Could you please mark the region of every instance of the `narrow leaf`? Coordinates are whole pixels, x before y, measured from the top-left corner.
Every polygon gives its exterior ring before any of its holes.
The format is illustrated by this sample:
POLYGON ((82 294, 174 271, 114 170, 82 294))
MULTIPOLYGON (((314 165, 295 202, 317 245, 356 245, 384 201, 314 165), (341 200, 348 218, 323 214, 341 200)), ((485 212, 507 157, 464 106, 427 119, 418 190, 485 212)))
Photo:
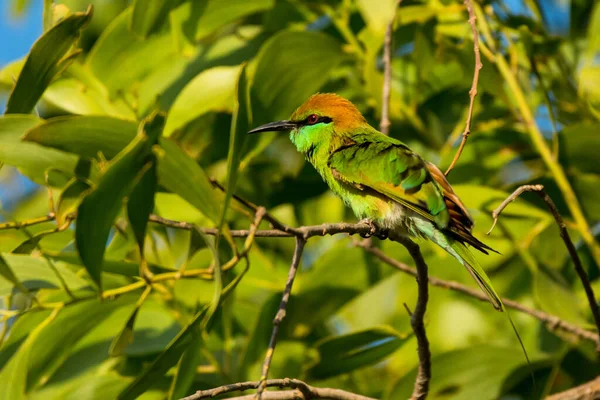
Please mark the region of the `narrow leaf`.
POLYGON ((92 187, 90 183, 81 179, 76 178, 72 178, 65 188, 61 193, 57 202, 56 211, 56 221, 59 226, 63 225, 70 214, 75 212, 82 201, 85 195, 92 187))
POLYGON ((32 142, 79 155, 86 158, 96 158, 100 152, 108 160, 112 159, 128 145, 136 136, 137 126, 134 122, 103 116, 69 116, 54 118, 27 131, 24 136, 23 140, 32 142))
POLYGON ((131 16, 130 27, 132 31, 143 37, 147 36, 155 30, 159 28, 166 18, 171 8, 175 2, 171 0, 134 0, 133 5, 133 10, 131 16))
POLYGON ((23 284, 16 276, 9 265, 7 263, 5 259, 0 254, 0 275, 9 281, 23 293, 28 293, 28 290, 23 284))
POLYGON ((174 142, 168 139, 164 139, 160 142, 163 152, 157 153, 159 166, 158 172, 160 184, 172 192, 177 194, 194 206, 207 217, 211 219, 216 225, 219 221, 220 202, 217 199, 217 192, 211 184, 206 174, 200 166, 174 142))
POLYGON ((2 370, 0 374, 0 398, 16 400, 27 400, 26 395, 28 368, 33 346, 42 332, 55 318, 59 309, 55 309, 42 323, 35 327, 27 337, 24 342, 20 347, 17 353, 12 357, 8 363, 2 370))
POLYGON ((111 357, 117 356, 122 354, 124 349, 131 343, 133 339, 134 327, 137 316, 141 307, 149 294, 151 290, 151 286, 147 286, 140 298, 136 304, 134 309, 123 328, 119 333, 113 340, 109 349, 109 353, 111 357))
POLYGON ((28 255, 38 246, 40 241, 46 236, 51 234, 56 233, 56 229, 49 229, 51 230, 46 230, 33 235, 28 239, 16 247, 11 253, 15 254, 19 254, 28 255))
POLYGON ((91 19, 93 10, 91 5, 85 13, 79 12, 67 17, 44 34, 35 42, 27 58, 14 88, 7 102, 6 114, 23 113, 29 113, 33 108, 51 81, 67 67, 72 60, 72 56, 68 54, 71 48, 79 38, 81 31, 91 19))
POLYGON ((140 131, 134 140, 110 162, 98 185, 83 201, 79 207, 75 237, 78 250, 86 269, 101 290, 101 274, 105 248, 112 225, 120 210, 124 198, 131 192, 138 174, 147 163, 151 154, 151 147, 152 139, 148 135, 155 135, 156 126, 164 123, 164 118, 159 115, 154 115, 140 123, 140 131), (146 125, 151 126, 152 129, 145 130, 146 125))
POLYGON ((309 375, 317 379, 323 379, 344 373, 376 363, 394 352, 408 339, 411 335, 401 335, 390 327, 380 327, 326 339, 316 345, 321 359, 308 370, 309 375))
POLYGON ((182 398, 188 395, 192 384, 196 375, 196 368, 199 364, 201 359, 201 349, 204 343, 201 334, 197 328, 196 331, 192 333, 192 339, 180 359, 169 391, 169 400, 174 400, 182 398))
POLYGON ((239 76, 236 90, 237 94, 232 118, 227 165, 227 181, 225 199, 223 202, 223 209, 219 223, 219 227, 223 226, 226 217, 228 206, 236 185, 239 166, 243 149, 248 135, 247 133, 251 124, 251 117, 250 96, 246 70, 246 65, 242 65, 239 76))

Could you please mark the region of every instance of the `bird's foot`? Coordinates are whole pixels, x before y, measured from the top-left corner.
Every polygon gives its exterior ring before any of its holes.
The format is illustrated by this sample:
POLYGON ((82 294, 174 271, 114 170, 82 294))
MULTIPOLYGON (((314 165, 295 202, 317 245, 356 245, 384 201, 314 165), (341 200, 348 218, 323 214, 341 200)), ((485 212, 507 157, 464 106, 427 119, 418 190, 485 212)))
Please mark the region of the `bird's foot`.
POLYGON ((369 238, 373 236, 379 237, 379 234, 381 231, 374 223, 371 219, 366 218, 360 221, 359 220, 359 224, 364 224, 369 225, 370 229, 370 231, 368 232, 358 234, 363 238, 369 238))
POLYGON ((358 222, 361 224, 365 224, 370 226, 370 231, 365 233, 358 234, 363 238, 369 238, 374 236, 381 240, 386 240, 389 236, 389 229, 385 229, 377 226, 371 219, 364 219, 358 222))

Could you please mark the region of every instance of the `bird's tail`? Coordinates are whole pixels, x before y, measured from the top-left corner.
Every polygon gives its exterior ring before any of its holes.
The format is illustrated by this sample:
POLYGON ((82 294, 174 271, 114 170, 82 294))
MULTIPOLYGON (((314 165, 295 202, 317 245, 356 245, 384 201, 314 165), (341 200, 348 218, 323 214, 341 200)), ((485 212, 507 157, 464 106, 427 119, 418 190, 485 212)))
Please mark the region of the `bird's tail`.
POLYGON ((490 280, 486 273, 475 258, 466 245, 458 241, 449 235, 439 230, 430 230, 426 234, 432 241, 441 247, 460 262, 468 271, 485 294, 486 294, 494 308, 499 311, 504 311, 504 306, 500 298, 494 289, 490 280))
POLYGON ((494 289, 490 280, 486 273, 468 248, 462 243, 449 238, 449 247, 444 249, 458 260, 468 271, 482 290, 488 297, 495 309, 499 311, 504 311, 504 306, 500 298, 494 289))

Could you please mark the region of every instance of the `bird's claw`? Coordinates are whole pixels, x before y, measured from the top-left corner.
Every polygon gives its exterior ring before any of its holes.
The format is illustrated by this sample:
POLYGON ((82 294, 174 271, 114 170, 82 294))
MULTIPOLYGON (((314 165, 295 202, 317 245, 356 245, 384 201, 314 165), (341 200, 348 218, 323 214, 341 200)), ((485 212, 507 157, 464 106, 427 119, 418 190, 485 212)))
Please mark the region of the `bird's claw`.
POLYGON ((389 233, 387 229, 382 229, 378 227, 374 224, 372 220, 368 219, 364 219, 359 222, 363 224, 369 225, 371 231, 362 233, 358 234, 363 238, 369 238, 373 236, 374 236, 382 240, 386 239, 388 237, 388 233, 389 233))

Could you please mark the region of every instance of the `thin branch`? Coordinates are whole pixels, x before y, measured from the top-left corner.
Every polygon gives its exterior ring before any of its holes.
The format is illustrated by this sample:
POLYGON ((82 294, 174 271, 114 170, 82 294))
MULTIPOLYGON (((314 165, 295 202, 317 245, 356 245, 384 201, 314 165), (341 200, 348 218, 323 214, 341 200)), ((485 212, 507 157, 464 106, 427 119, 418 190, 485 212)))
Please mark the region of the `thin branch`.
POLYGON ((54 221, 56 216, 52 213, 48 214, 48 215, 27 220, 21 221, 11 221, 3 223, 0 223, 0 230, 13 229, 18 229, 43 223, 54 221))
MULTIPOLYGON (((280 228, 264 230, 256 230, 255 237, 299 237, 306 240, 312 237, 317 236, 333 235, 341 233, 356 234, 368 234, 372 233, 372 226, 368 224, 362 223, 355 224, 349 223, 329 223, 312 226, 305 226, 297 228, 291 228, 286 226, 275 220, 277 224, 280 228)), ((149 221, 173 228, 191 230, 194 225, 190 223, 166 219, 155 215, 151 215, 149 221)), ((244 237, 248 236, 248 230, 231 230, 230 232, 233 237, 244 237)), ((199 228, 200 232, 210 235, 216 235, 217 231, 215 228, 199 228)), ((273 225, 272 221, 273 217, 267 212, 263 218, 268 221, 273 225)))
MULTIPOLYGON (((583 339, 591 341, 600 345, 600 338, 596 333, 589 331, 563 320, 556 316, 534 309, 530 308, 510 299, 502 298, 502 301, 505 306, 531 316, 542 322, 546 323, 550 329, 554 330, 559 329, 583 339)), ((456 291, 484 302, 489 302, 488 297, 480 291, 454 281, 448 281, 429 276, 429 284, 433 286, 456 291)), ((363 248, 387 264, 403 272, 416 277, 418 272, 409 266, 388 256, 383 252, 377 248, 366 245, 362 242, 357 242, 356 245, 363 248)))
POLYGON ((389 116, 389 112, 391 92, 392 69, 391 67, 393 26, 396 18, 396 14, 402 0, 396 0, 393 16, 387 26, 384 41, 383 57, 384 69, 384 79, 382 93, 382 112, 380 124, 380 132, 388 136, 391 124, 389 116))
MULTIPOLYGON (((320 388, 314 387, 302 381, 295 379, 286 378, 284 379, 275 379, 267 380, 265 384, 268 387, 288 388, 296 390, 305 397, 298 397, 303 400, 318 399, 347 400, 376 400, 368 397, 337 389, 325 388, 320 388)), ((243 382, 223 386, 215 388, 209 390, 199 391, 192 395, 181 399, 182 400, 199 400, 207 398, 213 398, 222 394, 238 391, 242 391, 256 389, 261 385, 261 381, 243 382)), ((264 399, 285 399, 291 397, 267 397, 267 393, 265 393, 264 399)))
POLYGON ((279 327, 286 314, 286 309, 302 254, 306 240, 296 236, 296 245, 286 284, 278 311, 273 321, 273 328, 269 344, 263 365, 260 383, 257 393, 257 398, 260 400, 267 385, 267 379, 272 359, 275 349, 279 327))
POLYGON ((600 376, 592 381, 576 387, 570 389, 566 391, 554 394, 546 398, 546 400, 589 400, 596 399, 600 398, 600 376))
MULTIPOLYGON (((566 225, 555 204, 545 191, 543 185, 525 185, 518 188, 494 210, 492 214, 494 222, 490 231, 494 228, 502 211, 504 210, 506 206, 516 199, 519 195, 526 191, 531 191, 535 193, 546 203, 557 224, 560 231, 560 235, 563 240, 573 262, 575 269, 584 288, 590 308, 594 318, 597 330, 600 334, 600 308, 594 294, 588 275, 583 266, 576 249, 569 235, 566 225)), ((600 343, 597 343, 596 351, 600 353, 600 343)))
POLYGON ((418 294, 416 306, 411 314, 407 306, 406 307, 409 312, 411 320, 411 325, 417 339, 419 362, 418 372, 415 382, 411 400, 422 400, 427 397, 429 389, 429 384, 431 377, 431 355, 424 323, 424 317, 426 310, 429 295, 428 290, 428 268, 424 260, 419 247, 416 243, 408 239, 401 237, 394 237, 392 240, 399 242, 406 248, 415 262, 416 266, 416 274, 418 289, 418 294))
POLYGON ((476 18, 471 0, 464 0, 464 3, 467 9, 469 17, 468 22, 471 27, 473 38, 473 43, 475 58, 475 64, 471 89, 469 92, 470 100, 467 118, 466 120, 465 129, 462 134, 462 139, 459 148, 445 174, 447 177, 455 166, 463 151, 471 130, 471 124, 475 98, 477 95, 477 88, 480 70, 483 66, 481 59, 479 45, 479 36, 476 25, 476 18))
MULTIPOLYGON (((529 315, 545 323, 553 330, 559 329, 583 339, 595 342, 600 345, 600 340, 597 334, 579 327, 563 320, 558 317, 523 305, 513 300, 502 298, 503 303, 508 307, 529 315)), ((317 236, 331 235, 340 233, 355 234, 370 234, 372 227, 366 224, 335 223, 337 224, 325 224, 313 226, 304 226, 292 230, 305 239, 317 236)), ((433 286, 440 287, 456 291, 482 301, 488 302, 487 297, 479 291, 454 281, 447 281, 434 277, 429 277, 429 283, 433 286)), ((367 246, 362 242, 356 244, 364 248, 391 266, 416 277, 416 270, 386 255, 378 249, 367 246)), ((298 235, 275 229, 269 230, 256 230, 256 237, 294 237, 298 235)), ((155 216, 151 216, 151 221, 174 227, 186 229, 185 224, 177 221, 166 220, 155 216)), ((233 237, 246 237, 248 231, 244 230, 231 231, 233 237)), ((510 197, 501 204, 504 208, 511 201, 510 197)), ((213 234, 211 230, 205 228, 204 233, 213 234)), ((270 215, 266 213, 265 220, 270 215)))

